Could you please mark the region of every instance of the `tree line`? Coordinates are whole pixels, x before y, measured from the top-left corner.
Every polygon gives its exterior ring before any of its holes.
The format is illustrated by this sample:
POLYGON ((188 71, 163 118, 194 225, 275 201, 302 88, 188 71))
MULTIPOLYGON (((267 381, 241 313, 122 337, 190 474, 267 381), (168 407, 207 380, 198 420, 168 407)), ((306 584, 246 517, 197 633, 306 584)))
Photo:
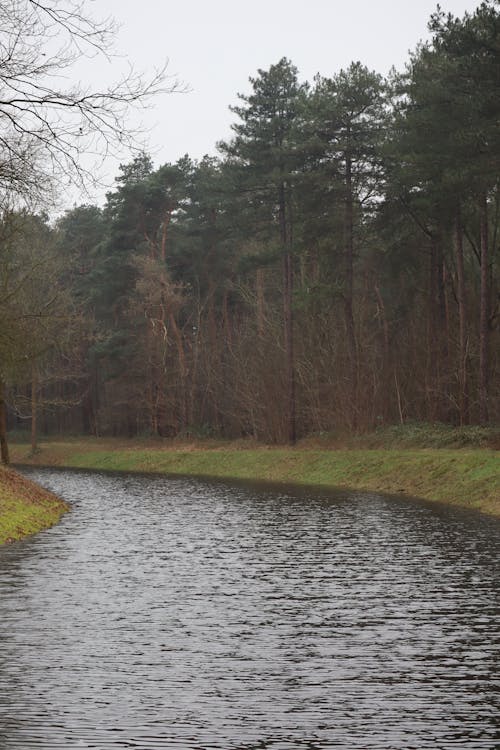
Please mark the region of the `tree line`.
POLYGON ((430 19, 431 40, 415 49, 403 73, 394 72, 386 79, 357 62, 333 75, 301 83, 296 67, 286 57, 250 79, 251 89, 234 109, 233 137, 218 144, 219 156, 193 160, 188 156, 157 168, 145 152, 123 165, 104 206, 83 205, 72 208, 53 225, 29 211, 3 211, 1 283, 2 287, 0 344, 11 426, 27 421, 49 433, 81 433, 99 435, 191 435, 250 436, 266 442, 289 442, 314 433, 369 430, 381 424, 416 420, 488 424, 500 420, 499 300, 500 20, 497 0, 488 0, 461 19, 438 10, 430 19))

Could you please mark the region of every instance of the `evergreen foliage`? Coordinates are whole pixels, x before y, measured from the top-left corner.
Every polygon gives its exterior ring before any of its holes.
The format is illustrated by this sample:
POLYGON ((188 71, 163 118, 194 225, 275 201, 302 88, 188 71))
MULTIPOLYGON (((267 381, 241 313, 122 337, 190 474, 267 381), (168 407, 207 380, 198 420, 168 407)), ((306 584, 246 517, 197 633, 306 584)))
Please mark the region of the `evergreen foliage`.
MULTIPOLYGON (((118 434, 251 436, 269 442, 293 442, 297 436, 363 430, 416 420, 458 425, 500 422, 499 246, 500 82, 500 16, 496 2, 489 0, 461 19, 438 12, 431 17, 432 41, 414 51, 405 71, 386 80, 357 62, 330 77, 317 76, 311 85, 299 81, 297 69, 285 57, 250 80, 251 90, 234 109, 233 138, 220 146, 220 157, 193 161, 188 157, 156 168, 148 154, 140 154, 122 168, 103 209, 87 205, 73 208, 51 229, 53 253, 67 261, 55 275, 79 315, 71 352, 54 348, 52 367, 57 369, 65 357, 80 374, 64 385, 66 412, 44 412, 43 430, 118 434)), ((0 337, 18 338, 23 314, 19 313, 0 337)), ((25 388, 23 378, 5 376, 12 394, 25 388)), ((2 259, 0 282, 9 272, 9 261, 2 259)), ((9 357, 17 357, 22 348, 8 346, 9 357)), ((39 389, 43 402, 53 386, 39 389)), ((23 295, 14 294, 17 304, 24 306, 23 295)))

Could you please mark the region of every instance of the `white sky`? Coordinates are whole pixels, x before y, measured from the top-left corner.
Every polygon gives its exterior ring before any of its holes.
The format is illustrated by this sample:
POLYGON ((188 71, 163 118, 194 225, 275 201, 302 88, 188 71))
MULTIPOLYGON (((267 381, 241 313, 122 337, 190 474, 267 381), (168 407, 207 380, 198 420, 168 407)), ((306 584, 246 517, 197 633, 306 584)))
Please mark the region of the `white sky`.
MULTIPOLYGON (((175 161, 187 153, 196 160, 207 153, 216 154, 215 142, 230 137, 230 125, 235 119, 228 106, 237 103, 237 93, 249 92, 248 77, 256 74, 258 68, 266 69, 285 55, 298 68, 301 80, 311 80, 317 72, 328 77, 357 60, 385 76, 393 66, 401 70, 419 41, 427 37, 427 21, 437 5, 434 0, 268 0, 109 0, 98 0, 90 7, 95 17, 113 16, 121 26, 117 39, 117 47, 135 67, 147 72, 169 60, 168 71, 190 86, 190 93, 165 95, 157 99, 151 111, 141 112, 138 117, 150 131, 148 136, 149 148, 156 165, 175 161)), ((440 0, 443 9, 459 16, 476 8, 480 0, 440 0)), ((117 171, 117 162, 111 162, 108 167, 111 182, 117 171)), ((114 61, 113 72, 120 75, 120 62, 114 61)))

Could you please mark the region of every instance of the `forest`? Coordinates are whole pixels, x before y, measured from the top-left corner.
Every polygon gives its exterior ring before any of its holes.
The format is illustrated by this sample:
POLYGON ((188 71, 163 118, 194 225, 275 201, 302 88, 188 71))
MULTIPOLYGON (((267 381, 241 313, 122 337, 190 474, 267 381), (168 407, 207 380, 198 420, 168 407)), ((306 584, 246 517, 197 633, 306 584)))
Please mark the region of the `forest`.
POLYGON ((148 153, 136 153, 121 169, 104 205, 76 205, 57 219, 25 207, 5 207, 0 218, 0 430, 29 430, 42 435, 249 437, 268 443, 291 443, 306 436, 343 432, 359 433, 385 425, 416 420, 460 425, 500 423, 500 279, 499 274, 500 168, 500 15, 497 2, 489 0, 461 19, 438 10, 430 19, 431 39, 413 51, 403 72, 393 71, 387 79, 358 62, 331 75, 302 82, 292 61, 285 58, 250 79, 250 94, 240 95, 230 139, 218 144, 218 156, 194 160, 190 156, 156 167, 148 153))

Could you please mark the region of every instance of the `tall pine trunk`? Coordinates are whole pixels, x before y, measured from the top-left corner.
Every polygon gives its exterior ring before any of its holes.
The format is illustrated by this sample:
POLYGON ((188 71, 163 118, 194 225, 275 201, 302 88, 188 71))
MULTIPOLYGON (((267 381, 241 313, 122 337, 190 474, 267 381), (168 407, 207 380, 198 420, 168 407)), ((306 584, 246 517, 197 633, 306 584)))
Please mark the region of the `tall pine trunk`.
POLYGON ((455 249, 457 273, 457 296, 459 316, 459 367, 458 371, 459 387, 459 413, 460 425, 468 424, 469 418, 469 403, 467 369, 467 312, 465 278, 463 240, 463 230, 461 212, 460 206, 458 206, 455 219, 455 249))
POLYGON ((480 241, 481 261, 480 308, 480 350, 479 373, 479 394, 480 424, 487 425, 489 418, 489 304, 489 254, 487 197, 484 193, 481 197, 480 210, 480 241))
POLYGON ((353 309, 354 305, 354 206, 352 179, 352 160, 350 154, 346 152, 345 157, 345 214, 344 218, 345 266, 345 283, 344 306, 347 340, 349 352, 349 365, 350 369, 349 378, 351 385, 351 404, 352 426, 355 430, 357 426, 357 420, 359 380, 357 348, 353 309))
POLYGON ((437 393, 437 378, 439 373, 438 338, 438 333, 436 324, 438 319, 437 288, 437 245, 434 237, 431 237, 430 244, 429 267, 428 271, 429 277, 428 285, 427 318, 426 366, 425 371, 425 385, 426 419, 431 422, 436 421, 438 417, 436 391, 437 393))
POLYGON ((293 265, 291 249, 291 230, 287 207, 286 185, 282 181, 279 192, 279 210, 280 230, 283 255, 283 297, 284 319, 285 366, 286 392, 287 436, 289 444, 295 444, 296 438, 295 376, 293 329, 293 265))

